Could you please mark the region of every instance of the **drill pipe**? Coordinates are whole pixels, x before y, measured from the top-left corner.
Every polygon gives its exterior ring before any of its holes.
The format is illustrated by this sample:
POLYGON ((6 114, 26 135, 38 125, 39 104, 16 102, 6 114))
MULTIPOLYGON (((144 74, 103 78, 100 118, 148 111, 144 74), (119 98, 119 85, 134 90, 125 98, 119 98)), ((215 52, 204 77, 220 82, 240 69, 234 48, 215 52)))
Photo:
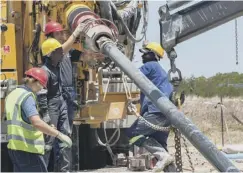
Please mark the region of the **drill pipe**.
POLYGON ((133 79, 135 83, 142 91, 159 109, 170 121, 175 127, 179 129, 184 136, 194 145, 197 149, 216 169, 221 172, 240 172, 215 146, 189 119, 185 117, 183 113, 177 110, 176 106, 171 102, 146 76, 141 73, 139 69, 135 68, 126 56, 120 52, 113 42, 106 40, 100 47, 101 52, 110 57, 121 69, 123 71, 132 79, 133 79))

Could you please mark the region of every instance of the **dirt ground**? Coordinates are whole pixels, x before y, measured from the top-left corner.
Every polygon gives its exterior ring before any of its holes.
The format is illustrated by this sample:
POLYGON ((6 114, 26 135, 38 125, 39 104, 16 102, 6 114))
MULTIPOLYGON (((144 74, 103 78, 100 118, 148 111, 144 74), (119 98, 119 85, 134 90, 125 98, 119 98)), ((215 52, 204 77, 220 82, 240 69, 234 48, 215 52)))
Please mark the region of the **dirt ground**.
MULTIPOLYGON (((214 167, 212 167, 210 163, 193 147, 189 147, 189 151, 192 159, 193 165, 195 172, 205 173, 210 172, 217 172, 214 167)), ((120 167, 116 168, 112 167, 106 167, 108 168, 104 168, 91 171, 94 172, 132 172, 125 167, 120 167)), ((187 156, 186 156, 184 148, 182 148, 182 152, 183 168, 183 172, 192 172, 188 160, 187 156)), ((243 172, 243 160, 239 160, 231 162, 239 169, 243 172)), ((171 153, 171 155, 174 151, 174 150, 171 146, 169 149, 171 153)), ((151 171, 143 171, 146 172, 153 172, 151 171)))
MULTIPOLYGON (((220 105, 215 107, 218 102, 220 102, 220 98, 216 97, 214 98, 206 99, 194 97, 189 97, 184 104, 182 110, 187 118, 189 118, 200 130, 204 134, 218 147, 222 146, 221 117, 221 109, 220 105)), ((242 139, 243 131, 243 125, 240 123, 243 122, 243 98, 223 98, 223 105, 222 107, 224 119, 224 144, 243 144, 243 137, 242 139), (236 118, 241 121, 241 122, 237 121, 236 118)), ((187 141, 188 147, 195 172, 217 172, 209 162, 187 141)), ((182 151, 183 169, 184 172, 192 172, 190 166, 186 152, 184 147, 182 147, 182 151)), ((129 172, 126 167, 112 168, 95 169, 94 172, 129 172)), ((170 134, 168 142, 168 147, 170 154, 174 155, 175 151, 174 146, 174 134, 170 134)), ((234 165, 243 172, 243 160, 239 160, 235 161, 231 160, 234 165)))

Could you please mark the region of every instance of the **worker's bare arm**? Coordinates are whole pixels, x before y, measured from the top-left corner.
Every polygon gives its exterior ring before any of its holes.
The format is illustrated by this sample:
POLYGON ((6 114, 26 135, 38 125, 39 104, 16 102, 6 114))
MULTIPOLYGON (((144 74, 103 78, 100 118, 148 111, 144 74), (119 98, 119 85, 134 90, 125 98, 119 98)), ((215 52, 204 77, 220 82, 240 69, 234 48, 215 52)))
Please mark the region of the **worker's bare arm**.
POLYGON ((36 115, 32 116, 29 118, 32 125, 37 129, 45 134, 55 137, 58 135, 59 131, 54 128, 50 126, 42 120, 41 119, 39 115, 36 115))
POLYGON ((65 135, 54 128, 50 126, 42 120, 41 119, 39 115, 34 115, 29 118, 32 125, 37 129, 47 135, 49 135, 55 137, 59 139, 67 145, 67 147, 71 147, 72 146, 72 142, 70 138, 66 135, 65 135))
POLYGON ((72 47, 72 46, 76 39, 73 35, 71 35, 66 42, 62 44, 62 46, 64 54, 68 53, 68 52, 72 47))

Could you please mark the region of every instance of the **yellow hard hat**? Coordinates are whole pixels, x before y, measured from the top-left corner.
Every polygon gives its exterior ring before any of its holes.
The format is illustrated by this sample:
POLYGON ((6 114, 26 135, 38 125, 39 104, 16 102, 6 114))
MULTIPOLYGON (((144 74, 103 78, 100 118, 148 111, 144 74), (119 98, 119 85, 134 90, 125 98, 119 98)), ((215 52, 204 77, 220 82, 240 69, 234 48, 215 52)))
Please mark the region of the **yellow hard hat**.
POLYGON ((159 56, 159 58, 162 58, 164 54, 164 50, 160 44, 155 42, 151 42, 147 44, 143 47, 145 48, 139 49, 141 51, 139 52, 146 53, 150 51, 154 52, 155 54, 159 56))
POLYGON ((49 54, 55 50, 62 47, 62 45, 57 40, 53 38, 48 38, 50 39, 45 40, 42 45, 41 48, 43 57, 44 56, 45 56, 49 54))

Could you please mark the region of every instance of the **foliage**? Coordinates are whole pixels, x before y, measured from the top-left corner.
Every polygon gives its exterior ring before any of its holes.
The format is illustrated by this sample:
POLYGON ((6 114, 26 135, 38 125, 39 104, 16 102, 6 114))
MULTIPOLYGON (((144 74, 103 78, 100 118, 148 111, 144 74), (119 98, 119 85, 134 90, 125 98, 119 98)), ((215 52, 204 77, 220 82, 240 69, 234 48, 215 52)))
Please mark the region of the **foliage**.
POLYGON ((232 97, 243 96, 243 74, 240 74, 236 72, 231 72, 233 73, 218 73, 214 76, 209 78, 206 78, 203 76, 195 78, 193 75, 192 77, 183 79, 179 89, 181 91, 185 91, 186 95, 195 95, 203 97, 225 96, 232 97))

